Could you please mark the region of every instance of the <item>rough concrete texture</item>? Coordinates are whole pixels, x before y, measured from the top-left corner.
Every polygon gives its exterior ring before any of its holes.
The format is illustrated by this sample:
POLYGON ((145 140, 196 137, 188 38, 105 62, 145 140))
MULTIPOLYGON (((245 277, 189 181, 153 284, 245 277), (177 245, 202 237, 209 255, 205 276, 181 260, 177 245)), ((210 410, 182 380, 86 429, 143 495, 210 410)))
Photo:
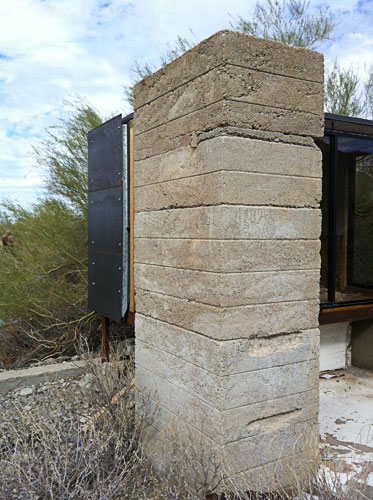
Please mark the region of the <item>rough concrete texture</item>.
MULTIPOLYGON (((161 235, 166 238, 211 239, 288 239, 298 240, 303 239, 317 240, 320 234, 321 214, 319 209, 300 208, 300 209, 273 207, 241 206, 222 205, 214 207, 194 207, 182 209, 171 209, 148 212, 136 212, 135 217, 135 238, 157 238, 161 235)), ((135 205, 142 202, 138 200, 135 205)))
POLYGON ((220 340, 226 340, 259 336, 268 336, 276 332, 282 333, 291 332, 318 327, 318 321, 319 303, 317 297, 310 301, 296 301, 228 307, 215 306, 151 292, 137 289, 137 312, 165 322, 169 322, 183 328, 220 340))
POLYGON ((310 270, 318 270, 320 265, 320 242, 316 240, 218 240, 196 239, 158 238, 137 238, 135 257, 137 263, 144 264, 152 264, 167 267, 216 272, 246 273, 252 271, 310 270))
POLYGON ((135 188, 135 195, 138 199, 137 211, 148 211, 184 207, 226 204, 247 205, 281 206, 290 207, 318 207, 321 195, 321 179, 305 178, 294 176, 259 174, 248 172, 233 172, 221 171, 203 175, 203 179, 199 176, 184 178, 135 188), (210 185, 210 189, 206 192, 205 185, 210 185))
POLYGON ((296 80, 281 76, 234 66, 228 64, 214 69, 206 73, 196 80, 190 81, 183 85, 136 110, 137 117, 140 121, 136 128, 136 133, 140 134, 155 127, 169 122, 223 100, 227 99, 226 89, 229 88, 229 99, 267 107, 280 107, 285 110, 314 113, 316 100, 317 105, 322 104, 323 94, 322 84, 301 80, 296 80), (289 90, 283 91, 289 86, 289 90))
POLYGON ((135 152, 135 160, 140 160, 184 146, 194 144, 194 137, 209 129, 223 126, 228 123, 236 127, 244 127, 266 131, 276 131, 295 135, 300 128, 302 134, 317 137, 321 136, 323 132, 323 117, 307 112, 260 105, 239 101, 225 99, 198 110, 142 133, 137 134, 136 121, 134 126, 135 134, 134 142, 135 152))
POLYGON ((225 170, 279 175, 306 178, 312 177, 319 180, 321 173, 321 152, 318 148, 314 147, 255 139, 248 141, 246 137, 219 136, 200 142, 195 149, 190 146, 173 150, 163 155, 154 156, 148 159, 137 162, 134 181, 136 187, 159 183, 178 179, 182 179, 225 170))
POLYGON ((261 369, 285 365, 291 363, 298 363, 318 358, 319 333, 317 329, 307 330, 270 337, 233 339, 228 341, 222 342, 153 318, 138 314, 136 319, 139 330, 137 336, 142 342, 171 354, 219 375, 228 375, 260 370, 261 369))
POLYGON ((309 360, 304 362, 288 364, 228 375, 218 375, 178 357, 140 341, 136 345, 136 354, 139 358, 138 365, 156 375, 161 379, 172 381, 173 385, 190 394, 197 395, 199 399, 222 411, 251 405, 276 398, 304 392, 317 388, 317 384, 318 360, 309 360), (250 387, 250 392, 245 388, 250 387))
POLYGON ((236 273, 215 273, 150 265, 136 264, 136 271, 138 289, 156 292, 160 294, 172 296, 197 302, 220 306, 241 306, 251 304, 291 301, 313 300, 317 295, 319 271, 287 271, 236 273))
MULTIPOLYGON (((224 457, 232 474, 240 480, 247 473, 256 485, 257 475, 267 469, 272 478, 277 468, 285 470, 286 459, 296 457, 295 466, 315 451, 315 444, 304 438, 315 431, 318 408, 319 335, 318 326, 319 307, 321 155, 311 139, 323 135, 323 63, 320 54, 224 30, 215 35, 138 84, 135 89, 135 270, 136 306, 136 381, 138 389, 144 387, 159 410, 148 445, 155 450, 159 433, 178 426, 201 442, 199 448, 224 457)), ((284 473, 282 484, 292 482, 289 473, 284 473)))
POLYGON ((275 75, 281 75, 307 81, 322 83, 324 77, 323 58, 321 54, 304 49, 286 46, 280 43, 249 36, 244 34, 228 30, 223 30, 213 35, 200 43, 181 57, 147 77, 136 85, 134 89, 135 103, 135 109, 155 100, 166 93, 204 74, 212 68, 227 64, 235 65, 240 67, 262 71, 275 75))

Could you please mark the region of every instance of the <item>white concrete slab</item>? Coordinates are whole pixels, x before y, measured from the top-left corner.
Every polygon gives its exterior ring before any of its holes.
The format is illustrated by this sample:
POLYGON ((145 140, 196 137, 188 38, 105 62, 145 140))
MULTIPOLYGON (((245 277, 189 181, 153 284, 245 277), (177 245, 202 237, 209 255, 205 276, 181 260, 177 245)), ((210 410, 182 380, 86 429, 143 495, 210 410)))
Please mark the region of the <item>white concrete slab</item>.
POLYGON ((348 366, 347 358, 350 333, 349 328, 350 322, 343 322, 341 323, 334 323, 320 326, 320 371, 342 369, 347 368, 348 366))
POLYGON ((2 393, 19 388, 38 384, 46 381, 57 380, 61 378, 76 377, 84 373, 86 362, 85 360, 78 360, 76 361, 64 362, 56 364, 52 364, 34 367, 23 369, 0 372, 0 393, 2 393))
POLYGON ((320 378, 320 428, 322 453, 331 476, 337 474, 340 482, 348 487, 358 486, 362 482, 369 485, 369 498, 373 498, 373 371, 352 368, 344 371, 337 372, 340 376, 328 379, 320 378))

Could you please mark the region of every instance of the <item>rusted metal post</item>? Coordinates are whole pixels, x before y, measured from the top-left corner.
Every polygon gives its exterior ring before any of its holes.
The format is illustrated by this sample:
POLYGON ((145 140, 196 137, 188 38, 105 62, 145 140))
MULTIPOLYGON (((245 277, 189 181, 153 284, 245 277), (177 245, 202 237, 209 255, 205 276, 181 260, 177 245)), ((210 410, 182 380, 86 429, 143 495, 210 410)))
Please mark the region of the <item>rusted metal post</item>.
POLYGON ((109 318, 102 316, 102 324, 101 345, 101 357, 102 363, 110 361, 109 360, 109 318))

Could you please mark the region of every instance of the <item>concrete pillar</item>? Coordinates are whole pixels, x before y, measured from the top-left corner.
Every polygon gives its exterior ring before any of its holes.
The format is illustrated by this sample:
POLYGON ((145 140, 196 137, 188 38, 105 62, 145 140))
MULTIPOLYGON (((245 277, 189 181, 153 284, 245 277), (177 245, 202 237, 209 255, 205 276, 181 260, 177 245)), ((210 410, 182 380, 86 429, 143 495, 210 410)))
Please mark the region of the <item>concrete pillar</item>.
POLYGON ((289 460, 296 469, 302 458, 316 450, 316 443, 307 438, 317 428, 318 406, 318 314, 319 310, 321 155, 312 138, 323 136, 323 58, 318 53, 230 31, 220 31, 135 86, 135 244, 136 330, 136 384, 149 390, 159 402, 159 413, 153 427, 159 432, 176 420, 201 440, 204 449, 214 450, 223 456, 234 478, 247 477, 254 481, 265 471, 280 478, 283 483, 291 481, 286 471, 289 460))

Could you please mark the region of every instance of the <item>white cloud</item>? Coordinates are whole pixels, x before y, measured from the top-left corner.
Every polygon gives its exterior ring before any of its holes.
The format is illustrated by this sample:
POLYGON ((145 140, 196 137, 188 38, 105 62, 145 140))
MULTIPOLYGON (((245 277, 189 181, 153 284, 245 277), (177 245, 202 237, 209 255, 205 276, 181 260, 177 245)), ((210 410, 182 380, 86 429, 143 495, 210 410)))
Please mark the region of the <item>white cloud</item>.
MULTIPOLYGON (((84 96, 105 115, 129 111, 123 97, 123 85, 129 83, 130 68, 135 60, 157 64, 161 52, 180 35, 190 38, 190 28, 194 33, 197 42, 221 29, 228 28, 231 20, 228 14, 251 15, 256 0, 237 0, 230 2, 223 0, 190 0, 186 3, 167 0, 34 0, 0 0, 0 187, 14 179, 13 185, 41 185, 42 173, 36 170, 31 156, 33 144, 42 137, 44 128, 56 122, 61 113, 61 101, 75 94, 84 96)), ((326 63, 330 64, 336 56, 344 68, 353 64, 364 77, 364 64, 372 64, 373 42, 372 26, 373 16, 373 2, 352 0, 326 1, 312 0, 311 5, 317 11, 321 5, 329 5, 340 19, 335 42, 325 42, 320 48, 325 54, 326 63)))

